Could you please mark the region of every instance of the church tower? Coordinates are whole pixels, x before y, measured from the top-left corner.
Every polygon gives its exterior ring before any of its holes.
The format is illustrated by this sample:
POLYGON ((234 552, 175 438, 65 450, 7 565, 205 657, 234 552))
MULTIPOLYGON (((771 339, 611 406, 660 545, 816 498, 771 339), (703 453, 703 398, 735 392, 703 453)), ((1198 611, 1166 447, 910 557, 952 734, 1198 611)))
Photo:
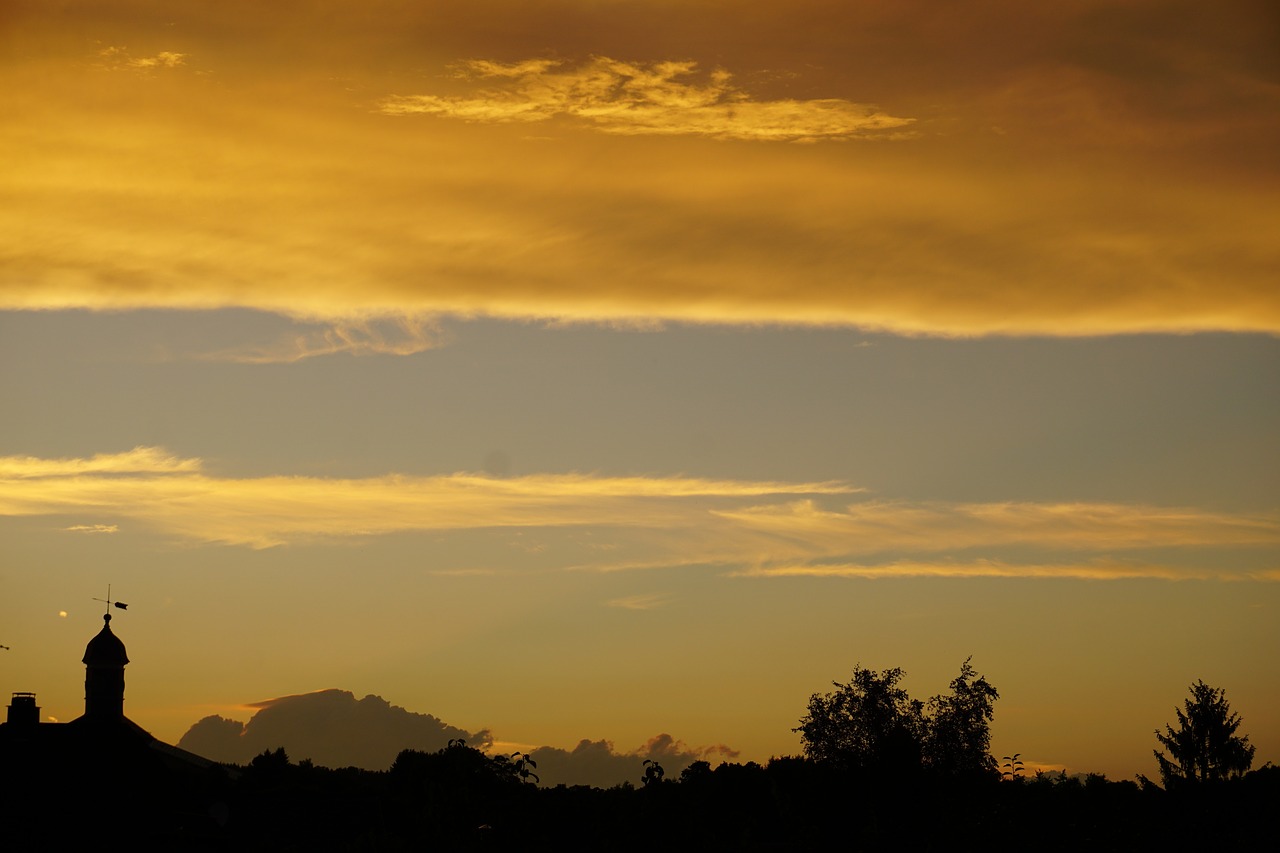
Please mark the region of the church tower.
POLYGON ((85 692, 85 718, 103 720, 123 718, 124 682, 124 667, 129 663, 123 642, 110 629, 111 614, 104 614, 104 627, 88 644, 83 659, 86 669, 85 692))

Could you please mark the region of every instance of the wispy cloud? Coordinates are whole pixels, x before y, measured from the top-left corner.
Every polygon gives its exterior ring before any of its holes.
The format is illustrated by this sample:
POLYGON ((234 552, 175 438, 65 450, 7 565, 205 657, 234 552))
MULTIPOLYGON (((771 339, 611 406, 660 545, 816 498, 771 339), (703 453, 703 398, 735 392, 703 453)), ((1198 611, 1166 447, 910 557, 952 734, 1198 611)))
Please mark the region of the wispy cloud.
POLYGON ((618 526, 682 530, 708 520, 707 509, 772 495, 848 494, 858 489, 840 482, 795 483, 704 479, 687 477, 615 477, 586 474, 545 474, 497 479, 468 473, 421 477, 392 475, 355 479, 298 477, 218 478, 200 474, 200 460, 178 460, 155 448, 141 448, 118 457, 143 460, 143 464, 107 456, 86 460, 50 460, 47 466, 27 457, 0 458, 0 473, 11 469, 19 475, 0 478, 0 514, 16 516, 90 512, 132 518, 168 534, 199 541, 266 547, 315 538, 356 537, 407 531, 526 527, 618 526), (160 473, 113 477, 81 470, 94 465, 109 471, 145 469, 145 463, 157 467, 160 473))
POLYGON ((614 608, 630 610, 648 610, 657 608, 667 603, 667 596, 660 594, 641 594, 617 598, 607 601, 606 606, 614 608))
POLYGON ((1008 563, 986 560, 968 562, 935 562, 909 561, 880 564, 818 564, 759 567, 730 572, 730 576, 746 578, 845 578, 869 580, 903 578, 1027 578, 1093 580, 1121 580, 1142 579, 1176 581, 1187 580, 1278 580, 1276 572, 1229 571, 1155 565, 1126 564, 1115 562, 1062 564, 1056 565, 1008 563))
MULTIPOLYGON (((826 510, 817 503, 847 500, 859 488, 839 481, 791 482, 710 479, 678 476, 611 476, 577 473, 495 478, 466 472, 431 476, 389 475, 361 478, 282 477, 221 478, 205 474, 201 460, 177 458, 160 448, 142 448, 83 459, 0 458, 0 514, 14 516, 92 515, 131 520, 141 527, 182 540, 263 548, 320 540, 351 540, 395 533, 528 529, 609 531, 602 539, 573 549, 561 568, 585 571, 726 567, 730 575, 746 577, 1016 577, 1280 580, 1280 569, 1269 565, 1222 567, 1221 550, 1280 545, 1280 518, 1274 513, 1231 514, 1190 508, 1098 503, 947 503, 865 500, 826 510)), ((665 599, 657 594, 617 597, 606 606, 638 610, 661 606, 665 599)), ((439 570, 476 573, 493 569, 471 561, 439 570)), ((64 528, 106 532, 113 524, 64 528)))
POLYGON ((200 356, 200 360, 255 364, 292 363, 315 357, 345 353, 358 356, 379 355, 411 355, 435 348, 441 344, 443 335, 436 320, 430 317, 407 316, 396 318, 374 318, 333 323, 319 330, 312 330, 289 336, 269 345, 218 351, 200 356))
POLYGON ((112 534, 117 533, 119 529, 118 525, 113 524, 109 525, 105 524, 94 524, 92 525, 75 525, 63 528, 65 531, 72 532, 92 534, 112 534))
POLYGON ((841 99, 785 100, 758 100, 732 84, 732 74, 720 68, 702 75, 694 61, 625 62, 598 56, 577 65, 546 59, 534 59, 508 64, 487 60, 468 60, 455 66, 455 74, 463 79, 495 82, 498 86, 467 95, 396 95, 381 101, 380 112, 397 116, 422 114, 480 122, 540 122, 559 117, 575 118, 603 132, 630 135, 697 135, 723 139, 766 141, 804 141, 882 138, 905 135, 914 119, 894 116, 874 107, 841 99))
POLYGON ((837 511, 821 509, 812 499, 715 512, 747 527, 782 537, 800 538, 817 549, 865 554, 891 550, 905 550, 934 553, 985 546, 1027 544, 1071 550, 1119 549, 1280 543, 1280 521, 1275 514, 1223 514, 1188 508, 1099 503, 914 503, 876 500, 853 503, 837 511))
POLYGON ((127 47, 117 46, 110 46, 98 51, 99 63, 107 68, 118 69, 130 69, 142 71, 173 69, 184 65, 186 61, 186 54, 172 51, 162 51, 150 56, 133 56, 127 47))
POLYGON ((0 480, 20 480, 30 478, 48 478, 92 474, 129 474, 191 474, 201 471, 201 460, 192 458, 180 458, 160 448, 140 446, 128 451, 110 454, 97 454, 88 458, 68 458, 50 459, 28 456, 0 456, 0 480))

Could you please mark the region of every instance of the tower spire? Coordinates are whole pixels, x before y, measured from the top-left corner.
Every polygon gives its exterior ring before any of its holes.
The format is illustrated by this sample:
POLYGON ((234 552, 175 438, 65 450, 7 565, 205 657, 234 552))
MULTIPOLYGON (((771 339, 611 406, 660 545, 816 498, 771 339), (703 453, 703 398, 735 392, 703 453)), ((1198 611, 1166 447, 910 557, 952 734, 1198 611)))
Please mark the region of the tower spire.
MULTIPOLYGON (((110 584, 107 599, 94 599, 106 603, 103 628, 88 644, 82 661, 86 666, 85 695, 85 717, 95 719, 123 718, 124 680, 124 666, 129 663, 123 642, 115 636, 110 627, 112 602, 110 584)), ((114 601, 116 607, 123 609, 128 606, 114 601)))

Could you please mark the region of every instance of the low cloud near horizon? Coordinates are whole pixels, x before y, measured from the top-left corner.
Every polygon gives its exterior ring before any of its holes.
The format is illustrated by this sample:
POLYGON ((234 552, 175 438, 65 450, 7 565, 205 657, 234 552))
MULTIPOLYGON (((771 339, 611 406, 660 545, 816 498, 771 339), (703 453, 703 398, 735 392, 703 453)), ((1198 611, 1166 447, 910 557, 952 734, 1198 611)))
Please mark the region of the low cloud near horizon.
MULTIPOLYGON (((280 697, 250 704, 256 711, 246 723, 212 714, 195 723, 177 743, 182 748, 218 762, 244 765, 263 752, 283 748, 293 762, 309 759, 317 765, 335 768, 354 766, 369 770, 387 770, 403 749, 433 752, 445 748, 450 740, 462 739, 470 746, 487 751, 498 751, 488 729, 472 732, 446 724, 430 714, 414 713, 373 694, 357 700, 352 692, 328 688, 311 693, 280 697)), ((571 750, 545 745, 528 750, 542 785, 587 785, 608 788, 625 782, 638 783, 646 759, 658 761, 672 778, 695 761, 706 760, 714 764, 736 759, 740 752, 722 744, 693 747, 662 732, 632 751, 619 752, 611 741, 583 739, 571 750)))
POLYGON ((596 787, 610 787, 626 782, 639 783, 645 760, 653 760, 661 765, 667 778, 674 778, 696 761, 707 761, 714 766, 722 762, 735 760, 740 752, 722 744, 699 747, 691 746, 662 732, 631 752, 618 752, 612 741, 583 739, 571 750, 545 746, 534 749, 529 754, 535 762, 541 785, 588 785, 596 787))
POLYGON ((310 759, 317 764, 330 767, 353 766, 376 770, 387 769, 402 749, 434 751, 445 747, 450 740, 460 738, 481 749, 493 742, 487 730, 472 732, 446 724, 432 715, 411 712, 372 694, 359 700, 350 692, 331 688, 312 693, 280 697, 251 704, 256 711, 246 723, 214 715, 199 720, 182 737, 177 746, 215 761, 243 765, 264 751, 284 748, 292 761, 310 759))

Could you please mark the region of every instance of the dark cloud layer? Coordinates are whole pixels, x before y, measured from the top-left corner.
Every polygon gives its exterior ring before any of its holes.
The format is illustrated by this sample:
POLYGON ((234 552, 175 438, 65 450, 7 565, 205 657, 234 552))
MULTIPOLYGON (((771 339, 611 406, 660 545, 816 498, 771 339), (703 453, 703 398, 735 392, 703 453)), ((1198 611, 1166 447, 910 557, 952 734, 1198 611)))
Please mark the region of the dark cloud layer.
MULTIPOLYGON (((354 766, 372 770, 386 770, 403 748, 431 752, 444 748, 450 740, 459 738, 482 750, 494 746, 489 730, 471 732, 453 727, 430 715, 410 712, 373 694, 357 700, 352 692, 331 689, 263 701, 249 706, 258 709, 247 723, 213 715, 196 722, 179 741, 180 747, 220 762, 244 764, 264 751, 283 747, 293 761, 308 759, 327 767, 354 766)), ((618 752, 610 741, 583 739, 571 750, 545 746, 530 750, 542 785, 587 785, 606 787, 640 780, 646 758, 660 763, 667 774, 675 776, 697 759, 716 763, 737 758, 738 752, 726 746, 692 747, 663 732, 631 752, 618 752)))
POLYGON ((194 724, 178 743, 180 747, 217 761, 242 764, 266 750, 283 747, 293 760, 310 759, 320 765, 334 767, 354 766, 378 770, 387 769, 402 749, 434 751, 445 747, 450 739, 460 738, 481 749, 490 742, 488 731, 470 732, 448 725, 431 715, 410 712, 373 694, 357 700, 351 692, 332 689, 306 694, 282 697, 253 704, 257 711, 247 723, 210 715, 194 724))
POLYGON ((599 787, 611 787, 627 782, 638 784, 648 759, 658 762, 667 776, 674 778, 695 761, 704 760, 714 765, 736 759, 739 752, 724 745, 692 747, 663 732, 631 752, 618 752, 610 741, 583 739, 571 750, 545 746, 534 750, 529 754, 537 763, 537 771, 542 785, 589 785, 599 787))

